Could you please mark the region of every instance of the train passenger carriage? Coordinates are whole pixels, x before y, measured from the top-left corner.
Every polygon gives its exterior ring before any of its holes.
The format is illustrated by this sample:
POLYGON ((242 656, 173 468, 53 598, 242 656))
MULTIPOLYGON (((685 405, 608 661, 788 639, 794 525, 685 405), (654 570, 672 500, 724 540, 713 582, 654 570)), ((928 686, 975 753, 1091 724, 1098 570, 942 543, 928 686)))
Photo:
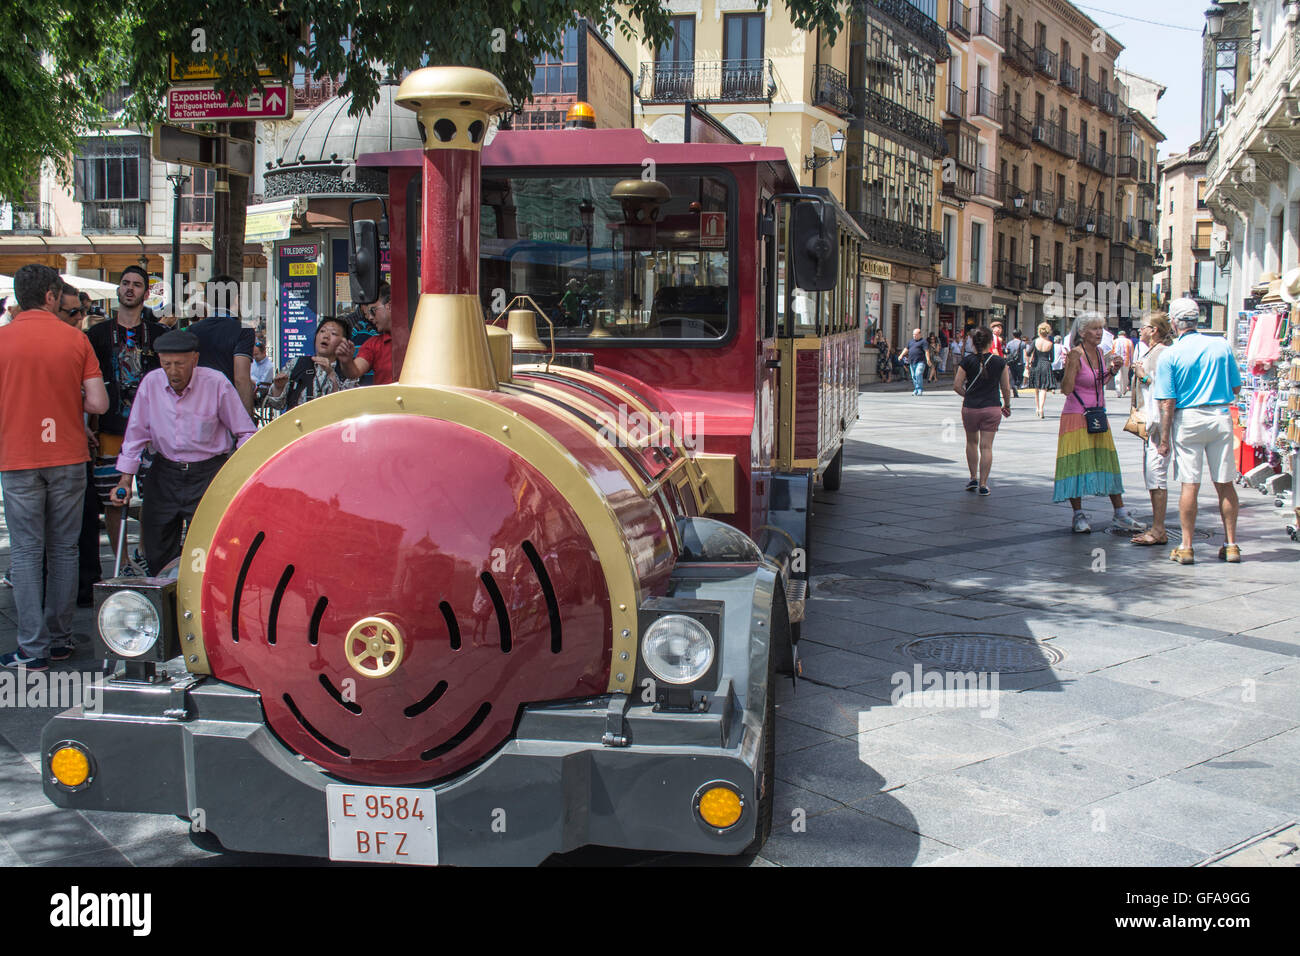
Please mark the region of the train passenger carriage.
POLYGON ((838 484, 844 434, 857 414, 856 226, 825 193, 799 190, 781 150, 738 146, 652 144, 638 131, 501 132, 484 148, 488 118, 508 104, 499 80, 479 70, 430 67, 404 79, 397 101, 418 114, 425 149, 362 158, 388 173, 387 218, 354 224, 354 278, 366 302, 378 293, 379 236, 387 235, 391 255, 396 383, 326 395, 274 420, 232 455, 205 496, 188 533, 177 579, 121 579, 98 586, 98 654, 122 663, 97 710, 60 713, 43 732, 45 792, 59 806, 190 815, 229 849, 425 864, 531 863, 586 845, 731 854, 759 848, 771 828, 776 674, 796 671, 813 483, 838 484))

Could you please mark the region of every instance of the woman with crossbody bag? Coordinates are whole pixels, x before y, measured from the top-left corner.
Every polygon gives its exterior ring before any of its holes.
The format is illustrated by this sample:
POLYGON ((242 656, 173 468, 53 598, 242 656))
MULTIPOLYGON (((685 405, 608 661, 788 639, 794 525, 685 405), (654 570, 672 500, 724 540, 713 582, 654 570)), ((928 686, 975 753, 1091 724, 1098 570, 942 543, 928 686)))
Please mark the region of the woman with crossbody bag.
POLYGON ((955 374, 953 388, 963 398, 962 419, 966 437, 966 455, 970 476, 966 490, 989 496, 988 480, 992 462, 992 447, 1001 419, 1011 415, 1011 382, 1006 359, 989 352, 994 336, 988 328, 979 327, 971 332, 973 352, 966 355, 955 374))
POLYGON ((1066 357, 1061 389, 1067 399, 1060 418, 1053 501, 1069 501, 1073 510, 1072 530, 1076 533, 1089 533, 1091 528, 1082 506, 1083 496, 1108 495, 1114 508, 1113 528, 1136 533, 1145 530, 1145 525, 1133 519, 1124 505, 1122 476, 1105 409, 1105 383, 1123 363, 1119 354, 1112 354, 1108 363, 1100 349, 1104 320, 1096 312, 1086 312, 1075 318, 1070 340, 1075 344, 1066 357))

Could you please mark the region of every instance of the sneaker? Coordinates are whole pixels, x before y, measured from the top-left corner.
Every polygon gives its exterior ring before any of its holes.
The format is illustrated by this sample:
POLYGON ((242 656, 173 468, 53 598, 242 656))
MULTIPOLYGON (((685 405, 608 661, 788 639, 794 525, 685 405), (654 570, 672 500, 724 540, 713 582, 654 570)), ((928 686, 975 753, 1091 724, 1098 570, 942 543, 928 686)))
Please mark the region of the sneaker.
POLYGON ((10 579, 10 574, 7 570, 3 576, 0 580, 0 585, 7 587, 12 588, 12 583, 10 579))
POLYGON ((1091 533, 1091 528, 1085 513, 1080 513, 1075 515, 1072 526, 1073 533, 1091 533))
POLYGON ((32 671, 42 671, 48 669, 48 658, 39 658, 27 657, 20 651, 15 651, 0 656, 0 666, 15 669, 24 669, 32 671))
POLYGON ((56 662, 67 660, 73 656, 75 649, 75 645, 70 642, 68 643, 52 643, 49 652, 49 661, 56 662))
POLYGON ((1143 523, 1136 520, 1130 515, 1127 514, 1122 517, 1117 515, 1113 517, 1112 527, 1118 530, 1127 532, 1138 533, 1147 530, 1147 526, 1143 523))
POLYGON ((973 492, 977 490, 979 486, 977 479, 971 479, 966 486, 965 490, 969 492, 973 492))
POLYGON ((986 486, 980 486, 977 493, 981 496, 988 496, 991 494, 990 489, 986 486))
POLYGON ((1239 546, 1235 544, 1226 544, 1220 548, 1218 556, 1220 560, 1230 563, 1240 563, 1241 559, 1241 554, 1239 546))
POLYGON ((130 577, 148 577, 147 569, 141 564, 134 561, 128 561, 121 566, 118 576, 123 578, 130 577))

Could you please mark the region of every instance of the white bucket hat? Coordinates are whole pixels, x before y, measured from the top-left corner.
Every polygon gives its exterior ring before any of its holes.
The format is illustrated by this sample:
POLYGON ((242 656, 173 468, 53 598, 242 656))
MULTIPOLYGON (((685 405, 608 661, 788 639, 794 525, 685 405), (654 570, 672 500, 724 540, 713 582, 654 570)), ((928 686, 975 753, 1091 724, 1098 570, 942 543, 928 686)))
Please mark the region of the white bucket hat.
POLYGON ((1286 302, 1293 304, 1300 300, 1300 267, 1296 267, 1284 274, 1280 281, 1279 293, 1286 302))

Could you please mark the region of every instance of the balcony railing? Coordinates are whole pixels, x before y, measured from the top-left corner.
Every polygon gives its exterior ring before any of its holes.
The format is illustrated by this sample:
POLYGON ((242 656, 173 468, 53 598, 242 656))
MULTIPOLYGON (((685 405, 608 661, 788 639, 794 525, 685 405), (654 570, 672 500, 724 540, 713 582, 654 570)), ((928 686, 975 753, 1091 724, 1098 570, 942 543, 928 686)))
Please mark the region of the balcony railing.
POLYGON ((1102 111, 1112 116, 1118 115, 1118 97, 1116 93, 1103 89, 1100 94, 1099 105, 1102 111))
POLYGON ((1118 220, 1118 231, 1117 240, 1123 243, 1131 243, 1135 240, 1137 229, 1135 217, 1126 217, 1118 220))
POLYGON ((936 21, 908 0, 859 0, 864 4, 875 8, 890 16, 930 45, 936 52, 936 58, 942 61, 948 60, 950 55, 945 32, 936 21))
POLYGON ((1063 196, 1058 199, 1055 210, 1054 217, 1055 221, 1064 225, 1073 225, 1076 219, 1076 209, 1077 205, 1075 200, 1066 200, 1063 196))
POLYGON ((123 234, 140 235, 146 222, 145 203, 141 201, 118 201, 116 202, 87 202, 83 204, 83 234, 123 234))
MULTIPOLYGON (((1172 240, 1167 238, 1161 242, 1161 251, 1163 255, 1167 257, 1172 254, 1172 240)), ((1199 237, 1193 236, 1193 249, 1198 248, 1196 244, 1199 237)), ((1208 251, 1209 245, 1208 236, 1205 242, 1204 248, 1208 251)))
POLYGON ((947 146, 941 127, 922 116, 870 89, 861 91, 865 118, 879 123, 924 145, 933 153, 943 155, 947 146))
POLYGON ((26 203, 0 204, 0 235, 51 235, 53 230, 53 221, 50 203, 32 202, 26 203))
POLYGON ((1137 158, 1130 155, 1119 155, 1115 157, 1115 174, 1117 178, 1123 179, 1136 180, 1138 176, 1138 170, 1139 166, 1137 158))
POLYGON ((1049 148, 1070 158, 1076 158, 1077 151, 1078 135, 1058 126, 1055 122, 1043 120, 1035 120, 1032 126, 1032 138, 1034 142, 1043 144, 1049 148))
POLYGON ((1002 44, 1005 51, 1002 62, 1023 74, 1028 75, 1034 71, 1034 59, 1033 48, 1013 29, 1010 20, 1004 20, 1002 28, 1002 44))
POLYGON ((1114 218, 1106 213, 1099 213, 1095 215, 1096 223, 1096 232, 1099 237, 1109 239, 1113 236, 1114 218))
POLYGON ((1112 175, 1114 170, 1114 155, 1108 151, 1104 150, 1099 144, 1083 143, 1077 155, 1079 160, 1085 165, 1106 175, 1112 175))
POLYGON ((813 106, 822 106, 845 117, 853 114, 853 99, 847 77, 843 72, 824 64, 819 64, 815 70, 812 97, 813 106))
POLYGON ((1138 219, 1137 224, 1136 237, 1139 242, 1155 244, 1154 224, 1152 221, 1144 219, 1138 219))
POLYGON ((1058 64, 1059 56, 1056 52, 1042 46, 1034 48, 1034 60, 1036 69, 1050 77, 1054 78, 1058 77, 1058 64))
POLYGON ((948 87, 947 108, 947 112, 952 115, 958 117, 964 117, 967 115, 966 110, 966 101, 967 91, 954 83, 949 83, 948 87))
POLYGON ((942 188, 943 195, 962 200, 968 200, 975 194, 976 186, 976 170, 957 166, 952 168, 950 172, 955 173, 955 179, 946 173, 942 188))
POLYGON ((998 178, 994 170, 981 166, 976 170, 976 194, 996 201, 999 197, 999 185, 998 178))
POLYGON ((706 103, 771 102, 776 92, 775 74, 771 59, 730 59, 711 61, 642 63, 637 94, 643 103, 680 103, 688 101, 706 103))
POLYGON ((940 263, 946 257, 940 232, 920 228, 868 213, 855 212, 853 215, 869 238, 878 244, 895 247, 926 257, 933 263, 940 263))
POLYGON ((1066 62, 1062 61, 1060 71, 1060 83, 1063 87, 1072 91, 1078 93, 1080 89, 1080 68, 1073 66, 1066 62))
POLYGON ((949 0, 948 13, 948 30, 963 39, 970 39, 970 17, 971 11, 969 7, 958 0, 949 0))
POLYGON ((1029 146, 1031 142, 1031 132, 1029 119, 1004 103, 1002 107, 1001 121, 1003 128, 1002 136, 1022 146, 1029 146))
POLYGON ((1003 180, 999 185, 999 196, 1006 214, 1015 218, 1027 219, 1031 214, 1029 193, 1018 186, 1003 180))
POLYGON ((1052 218, 1056 207, 1055 196, 1053 192, 1039 189, 1033 191, 1030 195, 1030 208, 1032 215, 1048 219, 1052 218))
POLYGON ((995 14, 986 6, 981 4, 979 8, 978 27, 978 33, 990 39, 995 43, 1001 43, 1003 34, 1001 18, 995 14))
POLYGON ((1014 291, 1024 291, 1027 287, 1029 268, 1025 266, 1016 264, 1012 261, 1004 259, 998 259, 995 264, 995 283, 997 287, 1014 291))
POLYGON ((1081 90, 1081 96, 1083 100, 1095 106, 1099 106, 1102 90, 1102 86, 1099 81, 1085 75, 1082 79, 1081 90))
POLYGON ((312 109, 334 98, 344 82, 344 78, 327 76, 318 80, 305 77, 296 80, 294 84, 294 103, 295 111, 304 111, 312 109))
POLYGON ((976 110, 977 114, 988 118, 999 123, 1001 110, 1001 97, 986 87, 979 87, 976 92, 977 105, 976 110))
POLYGON ((1031 279, 1031 287, 1035 290, 1043 290, 1053 279, 1053 271, 1051 265, 1047 263, 1039 263, 1033 267, 1031 279))

